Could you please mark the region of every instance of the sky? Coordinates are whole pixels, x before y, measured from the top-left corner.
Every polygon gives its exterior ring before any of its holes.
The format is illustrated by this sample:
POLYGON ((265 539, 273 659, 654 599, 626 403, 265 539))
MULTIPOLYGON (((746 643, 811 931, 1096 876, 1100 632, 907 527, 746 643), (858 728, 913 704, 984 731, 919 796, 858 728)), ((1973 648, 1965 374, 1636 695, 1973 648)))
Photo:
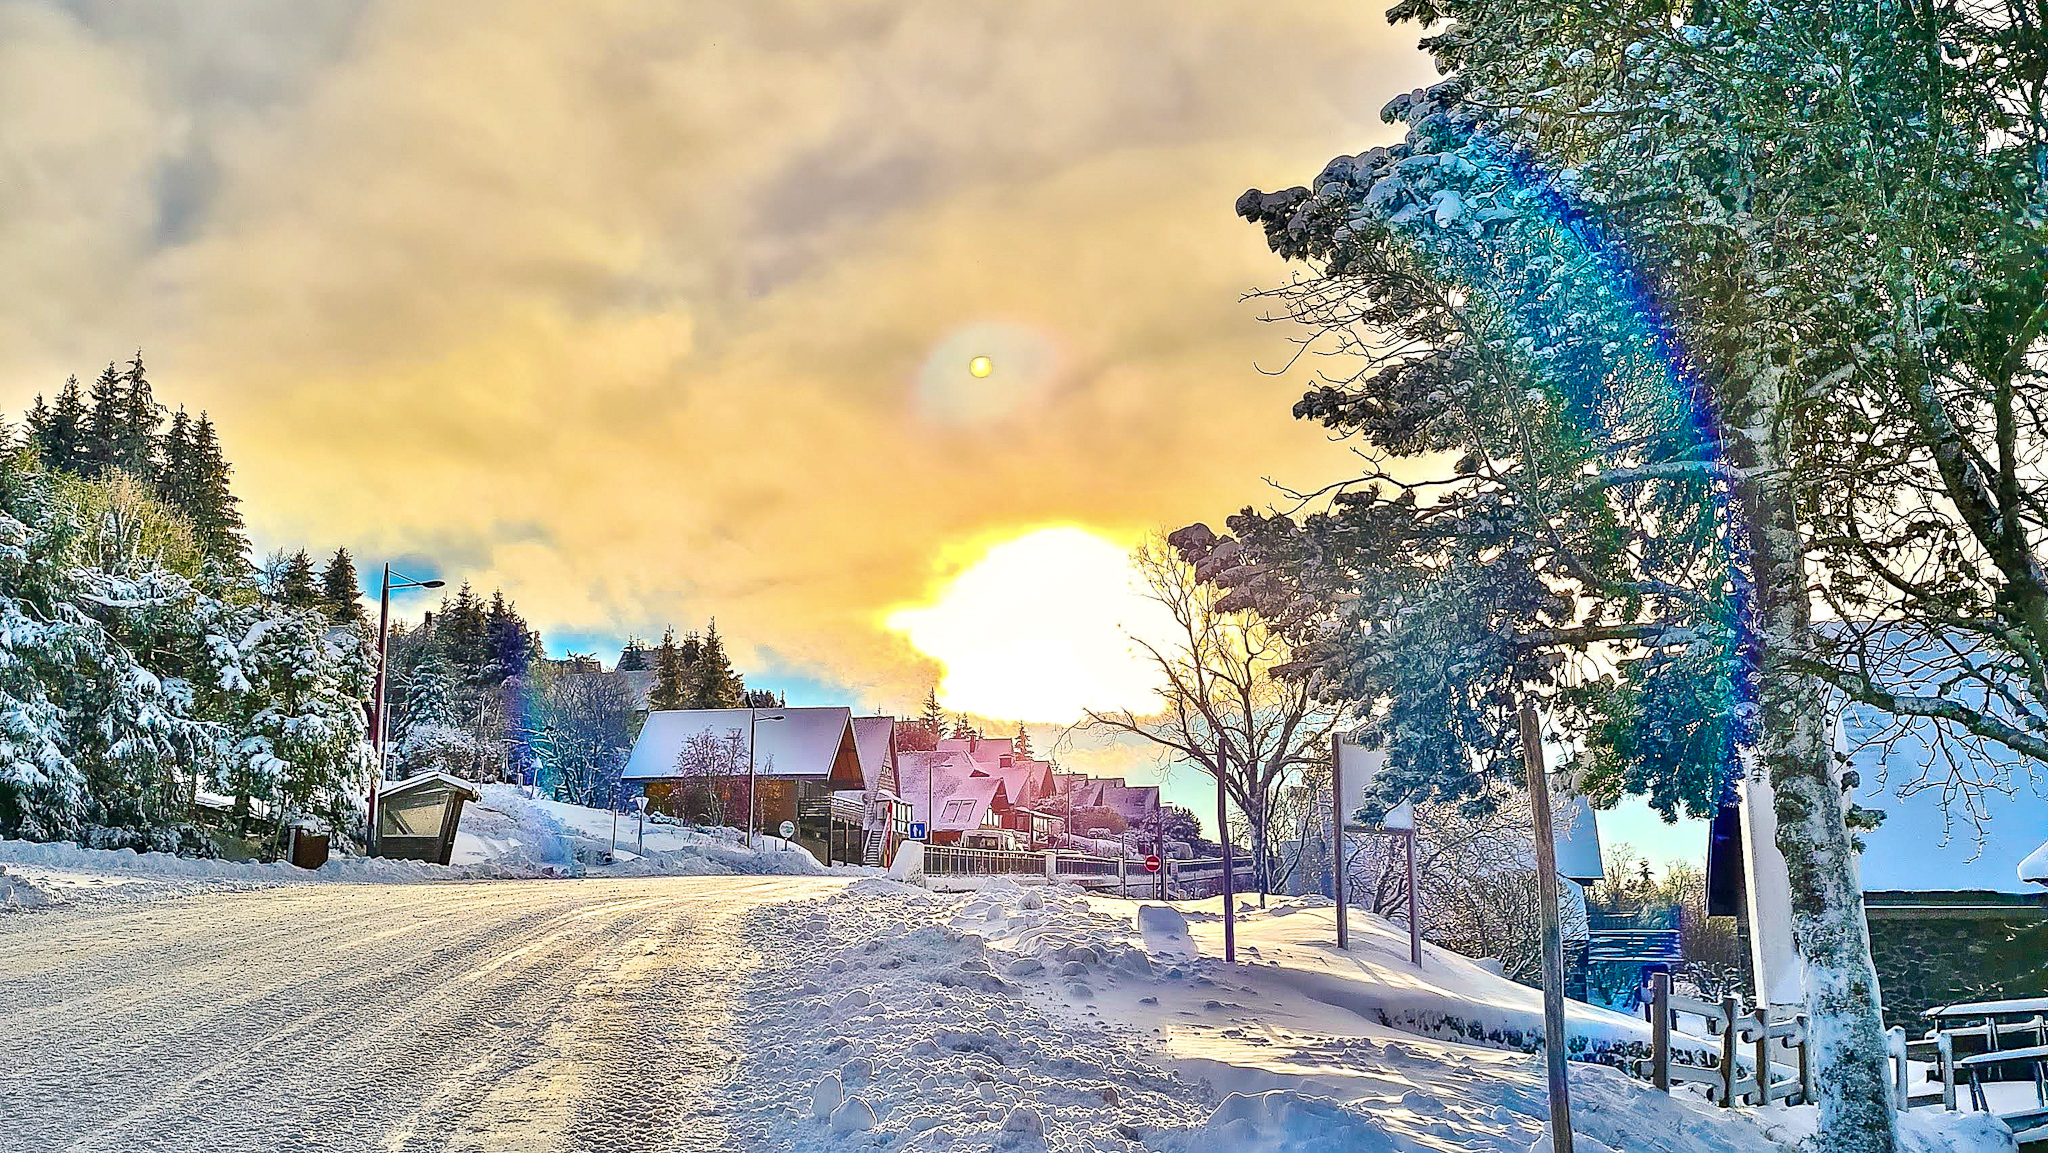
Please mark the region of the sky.
MULTIPOLYGON (((1303 184, 1331 157, 1391 141, 1381 104, 1433 78, 1411 27, 1387 28, 1378 5, 1319 0, 737 1, 224 0, 197 6, 131 0, 0 1, 0 396, 8 412, 141 347, 159 395, 215 417, 258 548, 350 549, 362 563, 506 590, 561 655, 716 619, 749 683, 788 690, 794 703, 843 703, 907 715, 934 684, 950 706, 1055 737, 1089 697, 1108 707, 1145 700, 1118 631, 1144 622, 1114 558, 1149 530, 1208 520, 1343 476, 1356 461, 1288 412, 1308 377, 1284 372, 1292 334, 1241 297, 1290 274, 1230 207, 1241 190, 1303 184)), ((1070 762, 1142 769, 1151 759, 1069 738, 1070 762)))

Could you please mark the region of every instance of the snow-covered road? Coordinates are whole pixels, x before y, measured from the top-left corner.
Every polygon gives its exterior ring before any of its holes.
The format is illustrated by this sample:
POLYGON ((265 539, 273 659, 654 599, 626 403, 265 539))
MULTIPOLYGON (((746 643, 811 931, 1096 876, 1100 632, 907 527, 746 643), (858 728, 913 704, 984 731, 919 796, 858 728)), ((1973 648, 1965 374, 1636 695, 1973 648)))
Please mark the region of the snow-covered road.
POLYGON ((0 919, 0 1151, 733 1149, 713 1103, 737 1056, 727 1044, 743 984, 761 962, 736 923, 765 904, 832 892, 841 880, 725 877, 308 886, 209 894, 165 902, 0 919))

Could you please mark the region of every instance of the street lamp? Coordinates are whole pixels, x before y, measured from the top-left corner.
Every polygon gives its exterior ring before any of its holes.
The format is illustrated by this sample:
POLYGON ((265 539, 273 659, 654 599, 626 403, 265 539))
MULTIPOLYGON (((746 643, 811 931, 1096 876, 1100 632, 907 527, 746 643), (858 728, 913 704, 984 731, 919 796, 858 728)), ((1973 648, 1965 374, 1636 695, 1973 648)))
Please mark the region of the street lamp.
POLYGON ((377 799, 386 773, 387 713, 386 702, 388 650, 389 600, 392 589, 420 588, 427 589, 444 587, 445 582, 439 579, 420 581, 399 575, 395 584, 391 567, 387 562, 383 568, 380 595, 377 670, 375 680, 372 731, 376 754, 376 772, 369 799, 369 841, 374 851, 377 835, 377 799))
POLYGON ((762 717, 758 710, 749 708, 748 783, 749 805, 747 835, 747 846, 751 851, 755 844, 756 813, 755 740, 756 725, 760 721, 780 721, 786 719, 786 715, 778 713, 762 717))

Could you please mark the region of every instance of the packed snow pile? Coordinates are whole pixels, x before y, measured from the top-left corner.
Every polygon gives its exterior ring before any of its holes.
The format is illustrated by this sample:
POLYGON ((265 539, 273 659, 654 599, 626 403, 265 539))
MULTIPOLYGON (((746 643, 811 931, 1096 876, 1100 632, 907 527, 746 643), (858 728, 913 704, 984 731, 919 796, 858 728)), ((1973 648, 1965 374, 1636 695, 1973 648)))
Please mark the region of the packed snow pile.
POLYGON ((91 849, 67 842, 0 841, 0 912, 164 899, 192 894, 328 882, 377 883, 565 878, 592 875, 821 875, 829 872, 803 847, 763 836, 750 851, 735 830, 706 830, 649 821, 642 851, 634 817, 620 816, 617 852, 612 852, 612 813, 528 797, 515 785, 484 785, 482 800, 464 806, 450 865, 337 855, 315 871, 280 862, 240 862, 148 852, 91 849))
POLYGON ((822 875, 828 871, 804 848, 776 837, 757 834, 755 848, 745 846, 743 831, 728 829, 705 830, 656 818, 650 819, 532 797, 518 785, 482 785, 482 800, 465 806, 451 859, 451 865, 491 865, 566 876, 600 872, 606 875, 822 875))
MULTIPOLYGON (((1431 950, 1420 973, 1406 964, 1404 935, 1361 915, 1354 956, 1317 960, 1328 946, 1328 908, 1296 901, 1242 919, 1240 964, 1223 965, 1213 930, 1214 902, 1150 908, 1000 880, 971 895, 944 896, 883 879, 865 879, 807 905, 758 913, 750 930, 768 963, 756 983, 736 1079, 761 1100, 736 1121, 737 1147, 791 1149, 1060 1150, 1178 1153, 1433 1149, 1524 1153, 1547 1142, 1547 1105, 1540 1059, 1524 1051, 1532 993, 1454 955, 1431 950)), ((1812 1128, 1812 1109, 1718 1110, 1691 1093, 1663 1094, 1610 1066, 1575 1061, 1570 1071, 1580 1149, 1684 1152, 1791 1149, 1812 1128)), ((2011 1146, 1982 1120, 1947 1114, 1912 1117, 1906 1135, 1915 1153, 1982 1153, 2011 1146)), ((1571 1020, 1582 1047, 1618 1055, 1642 1023, 1581 1006, 1571 1020)))

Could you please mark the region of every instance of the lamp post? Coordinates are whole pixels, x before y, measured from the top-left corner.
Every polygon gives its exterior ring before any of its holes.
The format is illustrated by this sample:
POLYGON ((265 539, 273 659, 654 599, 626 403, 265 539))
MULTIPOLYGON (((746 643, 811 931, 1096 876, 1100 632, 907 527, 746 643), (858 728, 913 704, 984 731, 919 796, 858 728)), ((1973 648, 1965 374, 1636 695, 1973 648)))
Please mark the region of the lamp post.
POLYGON ((756 773, 755 740, 756 725, 760 721, 782 721, 786 715, 778 713, 763 717, 758 710, 749 708, 748 785, 749 802, 747 836, 747 847, 751 850, 755 844, 756 812, 756 773))
POLYGON ((445 582, 439 579, 420 581, 399 575, 394 585, 392 567, 387 563, 383 568, 380 590, 380 609, 378 631, 377 668, 375 679, 372 730, 376 759, 376 769, 369 799, 369 840, 373 853, 377 838, 377 801, 386 772, 387 690, 389 601, 392 589, 420 588, 427 589, 443 587, 445 582))

